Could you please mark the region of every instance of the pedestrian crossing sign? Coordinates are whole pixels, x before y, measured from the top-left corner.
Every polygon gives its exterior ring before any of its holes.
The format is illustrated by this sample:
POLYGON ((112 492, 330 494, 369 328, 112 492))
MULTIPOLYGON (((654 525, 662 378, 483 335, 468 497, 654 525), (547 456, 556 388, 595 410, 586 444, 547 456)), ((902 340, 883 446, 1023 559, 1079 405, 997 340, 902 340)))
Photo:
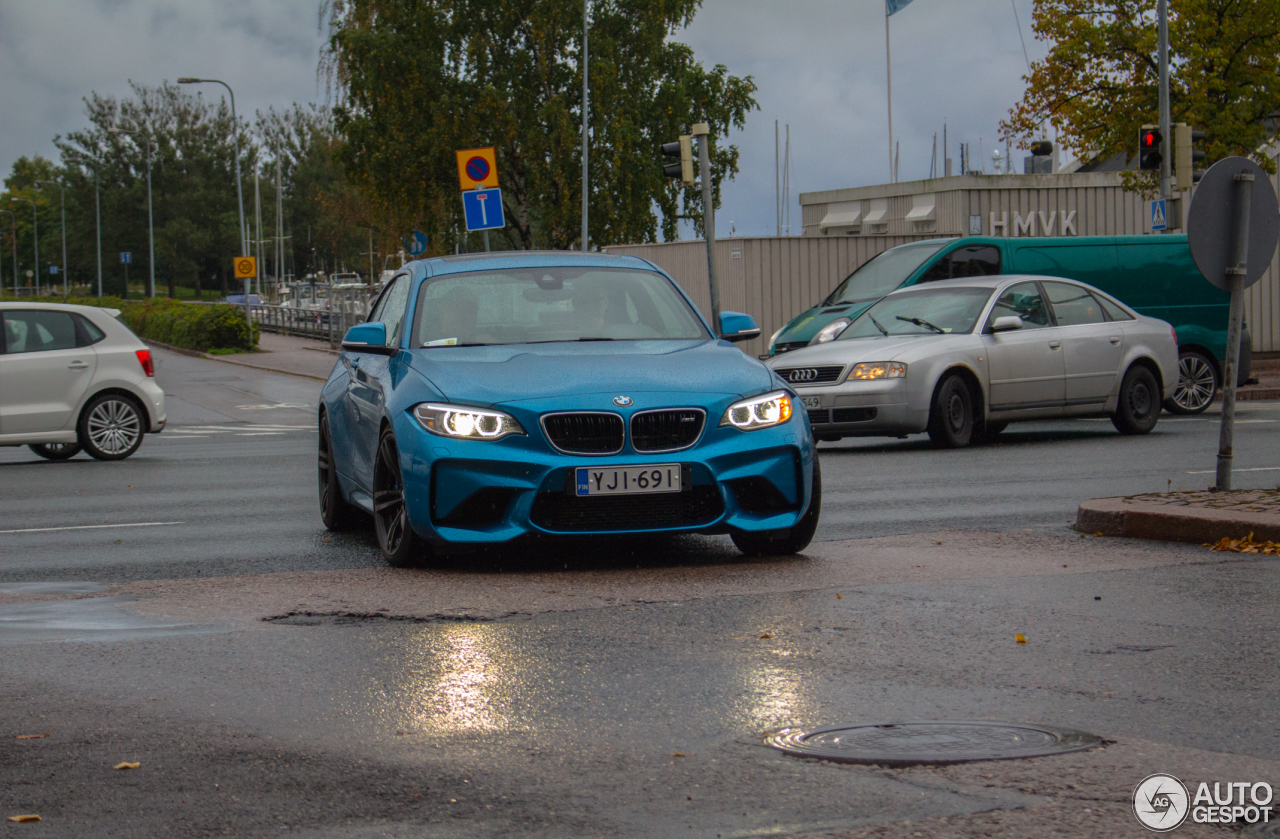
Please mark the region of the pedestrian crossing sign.
POLYGON ((1162 230, 1167 229, 1167 208, 1166 199, 1156 199, 1151 202, 1151 230, 1162 230))

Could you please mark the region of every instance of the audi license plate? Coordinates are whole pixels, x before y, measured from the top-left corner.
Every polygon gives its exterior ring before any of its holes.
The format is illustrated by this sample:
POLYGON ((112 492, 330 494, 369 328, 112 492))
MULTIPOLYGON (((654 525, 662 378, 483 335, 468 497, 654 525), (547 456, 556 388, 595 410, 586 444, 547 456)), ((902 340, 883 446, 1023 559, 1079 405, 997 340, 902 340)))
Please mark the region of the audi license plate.
POLYGON ((575 471, 575 492, 577 496, 587 496, 679 492, 682 487, 682 465, 677 463, 627 467, 607 466, 579 467, 575 471))
POLYGON ((821 409, 821 397, 815 396, 802 397, 802 401, 806 409, 821 409))

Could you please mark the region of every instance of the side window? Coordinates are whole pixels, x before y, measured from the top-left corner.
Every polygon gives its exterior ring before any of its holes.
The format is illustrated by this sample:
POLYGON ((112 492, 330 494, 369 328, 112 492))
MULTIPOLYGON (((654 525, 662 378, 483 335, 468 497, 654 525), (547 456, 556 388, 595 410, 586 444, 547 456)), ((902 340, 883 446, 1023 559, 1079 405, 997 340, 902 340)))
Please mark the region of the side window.
POLYGON ((1106 321, 1101 306, 1091 293, 1083 287, 1059 282, 1043 282, 1044 286, 1059 326, 1068 326, 1099 323, 1106 321))
POLYGON ((71 314, 66 312, 32 310, 4 311, 3 318, 6 350, 8 354, 74 349, 77 345, 76 327, 71 314))
POLYGON ((998 248, 988 245, 970 245, 953 251, 950 257, 952 278, 961 278, 996 275, 1001 273, 1000 253, 998 248))
POLYGON ((1104 296, 1100 295, 1095 295, 1110 320, 1115 321, 1127 321, 1135 318, 1118 305, 1104 296))
POLYGON ((948 279, 950 275, 950 260, 948 256, 944 255, 922 275, 917 282, 917 285, 940 280, 948 279))
POLYGON ((1010 287, 1001 296, 993 307, 988 323, 992 323, 999 317, 1014 315, 1021 317, 1023 321, 1023 328, 1042 328, 1050 325, 1046 306, 1035 282, 1025 282, 1010 287))
POLYGON ((387 346, 398 346, 402 335, 409 290, 409 281, 407 277, 402 277, 396 279, 385 295, 376 314, 371 320, 384 322, 387 327, 387 346))
POLYGON ((398 277, 393 279, 386 289, 384 289, 372 308, 366 322, 378 322, 382 320, 381 315, 386 306, 388 298, 392 290, 399 281, 398 277))
POLYGON ((78 314, 74 316, 76 325, 78 330, 78 346, 89 346, 97 343, 105 338, 105 334, 87 318, 78 314))

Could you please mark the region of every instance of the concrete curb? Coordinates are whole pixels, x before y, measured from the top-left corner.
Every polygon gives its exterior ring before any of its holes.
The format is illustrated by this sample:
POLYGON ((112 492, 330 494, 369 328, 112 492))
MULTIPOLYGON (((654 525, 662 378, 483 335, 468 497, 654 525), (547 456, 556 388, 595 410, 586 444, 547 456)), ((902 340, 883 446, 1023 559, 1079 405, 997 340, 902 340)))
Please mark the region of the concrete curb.
MULTIPOLYGON (((1255 388, 1253 389, 1237 389, 1236 400, 1243 401, 1280 400, 1280 388, 1255 388)), ((1224 399, 1220 390, 1214 397, 1214 402, 1220 402, 1224 399)))
POLYGON ((249 364, 234 360, 232 356, 217 356, 185 348, 178 347, 150 339, 143 339, 148 346, 152 346, 173 352, 189 356, 227 363, 246 368, 295 376, 323 382, 328 380, 325 378, 290 370, 254 364, 249 364))
POLYGON ((1215 543, 1225 537, 1242 538, 1252 532, 1256 541, 1280 541, 1280 518, 1273 514, 1225 511, 1208 508, 1130 501, 1125 496, 1089 500, 1079 506, 1075 529, 1084 533, 1200 544, 1215 543))

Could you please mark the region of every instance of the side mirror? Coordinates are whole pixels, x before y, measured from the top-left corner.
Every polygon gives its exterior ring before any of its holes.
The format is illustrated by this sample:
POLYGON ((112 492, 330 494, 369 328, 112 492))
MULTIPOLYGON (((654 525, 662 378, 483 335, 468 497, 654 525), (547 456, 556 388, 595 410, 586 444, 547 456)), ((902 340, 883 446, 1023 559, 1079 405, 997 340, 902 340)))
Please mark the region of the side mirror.
POLYGON ((996 333, 1006 331, 1017 330, 1023 328, 1023 322, 1022 317, 1015 315, 997 317, 991 324, 991 332, 996 333))
POLYGON ((369 322, 351 327, 346 333, 342 342, 342 348, 347 351, 362 352, 389 355, 395 355, 399 351, 397 347, 387 347, 387 328, 385 323, 379 322, 369 322))
POLYGON ((730 342, 737 343, 758 337, 761 333, 761 329, 753 318, 749 315, 736 312, 720 312, 720 337, 730 342))

